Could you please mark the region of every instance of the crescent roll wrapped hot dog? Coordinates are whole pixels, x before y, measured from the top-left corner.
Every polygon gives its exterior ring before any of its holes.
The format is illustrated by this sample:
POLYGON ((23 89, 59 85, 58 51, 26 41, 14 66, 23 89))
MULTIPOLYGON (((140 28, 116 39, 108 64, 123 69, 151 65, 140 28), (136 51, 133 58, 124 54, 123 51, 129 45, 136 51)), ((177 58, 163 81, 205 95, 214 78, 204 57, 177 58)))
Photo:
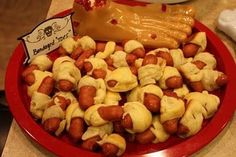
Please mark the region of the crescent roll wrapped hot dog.
POLYGON ((105 124, 111 121, 111 122, 116 121, 120 121, 122 118, 124 111, 122 107, 117 105, 111 105, 97 104, 88 108, 85 112, 85 117, 84 115, 85 122, 89 125, 96 126, 100 126, 105 124))
POLYGON ((199 54, 195 55, 192 62, 195 64, 197 64, 198 68, 201 69, 215 69, 217 64, 216 60, 214 56, 214 55, 211 54, 207 52, 200 52, 202 53, 197 53, 199 54))
POLYGON ((227 75, 226 75, 222 72, 216 70, 206 69, 202 69, 204 70, 200 70, 202 71, 203 75, 201 82, 205 90, 210 91, 212 91, 221 87, 222 86, 226 85, 228 80, 227 75))
POLYGON ((105 135, 110 135, 113 131, 113 127, 112 123, 108 123, 100 126, 89 126, 87 129, 84 133, 82 137, 83 142, 82 143, 82 148, 83 148, 94 151, 98 150, 99 146, 97 142, 101 140, 105 135))
POLYGON ((84 68, 88 75, 89 75, 95 78, 96 79, 100 78, 105 79, 107 72, 108 67, 107 66, 106 62, 102 59, 98 58, 88 58, 90 59, 85 59, 84 62, 84 68))
POLYGON ((187 60, 184 56, 183 51, 180 49, 170 49, 170 50, 166 48, 157 48, 159 49, 155 49, 148 52, 147 54, 153 54, 166 60, 166 65, 169 66, 173 66, 177 68, 177 70, 179 66, 187 62, 187 60))
POLYGON ((178 131, 179 136, 184 138, 187 137, 191 136, 195 134, 200 130, 202 125, 203 119, 207 119, 213 116, 217 110, 220 103, 220 99, 216 96, 212 94, 208 94, 208 92, 206 91, 201 92, 203 93, 197 92, 193 92, 186 95, 185 98, 187 101, 187 108, 185 113, 181 119, 180 122, 179 126, 178 131))
POLYGON ((33 72, 35 70, 45 71, 50 70, 52 66, 52 62, 48 57, 47 55, 39 55, 41 56, 36 56, 31 62, 29 66, 26 67, 22 73, 22 77, 24 80, 28 85, 32 85, 35 81, 35 76, 33 72))
POLYGON ((70 104, 74 102, 76 102, 76 100, 72 93, 68 92, 57 92, 53 97, 51 102, 48 105, 43 115, 44 119, 42 122, 43 125, 45 129, 46 130, 51 133, 55 133, 56 136, 59 136, 64 130, 66 123, 64 116, 63 117, 61 111, 65 112, 65 111, 70 104), (56 113, 51 113, 53 112, 58 112, 56 113), (56 105, 58 107, 55 107, 56 105), (52 107, 53 105, 54 107, 52 107))
POLYGON ((183 81, 182 77, 179 72, 175 67, 166 66, 164 69, 163 75, 161 77, 159 81, 159 85, 162 89, 173 88, 171 89, 175 88, 179 88, 182 87, 183 83, 183 81))
POLYGON ((202 78, 203 78, 203 74, 201 70, 197 67, 197 65, 190 62, 188 62, 184 64, 179 67, 179 69, 181 73, 185 78, 188 82, 188 83, 194 91, 196 91, 200 92, 204 90, 204 88, 201 82, 202 78))
POLYGON ((124 138, 118 134, 114 133, 103 137, 101 141, 97 142, 102 148, 102 151, 104 155, 108 157, 109 156, 120 156, 125 152, 126 146, 126 142, 124 138))
POLYGON ((34 79, 33 84, 32 84, 28 86, 27 87, 27 95, 31 97, 35 91, 37 91, 40 86, 45 78, 47 77, 51 77, 53 76, 51 72, 38 70, 33 70, 32 72, 34 76, 34 79))
POLYGON ((107 91, 106 94, 104 101, 104 104, 111 105, 109 104, 115 105, 119 105, 119 101, 121 100, 121 97, 119 93, 115 92, 107 91))
POLYGON ((57 88, 62 91, 68 92, 69 91, 75 90, 77 88, 77 84, 81 77, 81 75, 80 71, 74 64, 74 60, 67 56, 63 56, 65 57, 60 57, 56 59, 53 65, 53 75, 55 79, 57 82, 57 88))
POLYGON ((152 122, 152 115, 150 111, 142 104, 139 102, 128 102, 123 105, 124 112, 123 117, 121 123, 124 128, 130 133, 139 133, 144 131, 148 128, 149 128, 152 122))
POLYGON ((78 102, 74 102, 70 104, 66 110, 66 117, 65 115, 66 121, 66 129, 69 135, 75 143, 76 142, 77 142, 82 139, 81 138, 85 130, 84 121, 84 112, 79 106, 78 102))
POLYGON ((160 113, 160 120, 163 125, 164 128, 166 132, 170 133, 168 134, 173 134, 177 132, 178 124, 179 119, 182 117, 185 111, 185 105, 183 100, 182 99, 171 96, 164 95, 161 100, 160 113))
POLYGON ((83 37, 77 40, 82 50, 82 51, 78 57, 75 62, 76 67, 77 67, 81 70, 83 68, 84 64, 84 60, 90 57, 95 54, 96 47, 96 43, 91 37, 87 36, 83 36, 83 37))
POLYGON ((184 98, 184 96, 188 94, 190 92, 186 84, 183 84, 183 86, 179 88, 174 89, 173 92, 177 94, 178 97, 183 98, 184 98))
POLYGON ((142 66, 138 69, 138 78, 140 82, 140 85, 143 86, 150 84, 156 84, 156 82, 160 79, 163 74, 164 68, 166 65, 166 61, 164 59, 156 57, 156 56, 152 54, 149 54, 145 56, 142 62, 142 66))
POLYGON ((166 141, 169 137, 170 136, 165 130, 163 127, 163 126, 160 121, 160 119, 158 115, 154 116, 153 115, 152 124, 148 129, 141 133, 137 133, 135 134, 135 138, 138 143, 144 144, 153 143, 157 143, 166 141))
MULTIPOLYGON (((51 97, 49 96, 51 93, 53 89, 54 85, 54 81, 52 77, 48 76, 47 76, 41 80, 39 79, 38 81, 38 77, 35 78, 37 78, 35 83, 32 86, 35 88, 32 95, 30 105, 30 111, 35 118, 38 119, 42 118, 44 111, 47 107, 51 100, 51 97), (36 87, 37 86, 39 87, 36 87)), ((28 87, 28 92, 33 89, 33 87, 28 87)), ((38 71, 34 71, 34 73, 36 72, 38 71)), ((38 72, 40 72, 39 70, 38 72)))
POLYGON ((54 105, 50 106, 46 109, 45 110, 42 117, 42 123, 45 130, 50 133, 54 133, 56 135, 60 135, 60 134, 64 129, 66 124, 65 115, 64 111, 63 110, 60 105, 54 105))
POLYGON ((79 47, 79 42, 72 37, 69 37, 64 40, 62 42, 60 46, 58 51, 60 55, 61 54, 63 56, 68 54, 74 59, 79 58, 77 57, 81 54, 82 50, 80 46, 79 47))
POLYGON ((98 104, 103 103, 104 100, 106 95, 106 88, 105 83, 103 79, 95 79, 87 75, 83 77, 82 77, 79 82, 78 86, 77 93, 79 97, 78 100, 79 100, 79 104, 81 108, 81 109, 85 110, 89 107, 95 104, 98 104))
POLYGON ((195 56, 198 52, 203 52, 205 50, 207 43, 206 33, 204 32, 198 32, 194 34, 183 44, 183 51, 184 55, 186 58, 195 56))
POLYGON ((137 78, 136 76, 132 74, 131 70, 127 67, 119 67, 110 73, 105 79, 105 81, 107 89, 113 92, 123 92, 128 91, 132 89, 138 85, 137 78))
POLYGON ((160 101, 163 95, 163 93, 161 89, 156 85, 151 84, 143 87, 137 87, 130 92, 127 98, 129 102, 138 101, 144 104, 149 111, 152 112, 159 112, 160 108, 160 101))

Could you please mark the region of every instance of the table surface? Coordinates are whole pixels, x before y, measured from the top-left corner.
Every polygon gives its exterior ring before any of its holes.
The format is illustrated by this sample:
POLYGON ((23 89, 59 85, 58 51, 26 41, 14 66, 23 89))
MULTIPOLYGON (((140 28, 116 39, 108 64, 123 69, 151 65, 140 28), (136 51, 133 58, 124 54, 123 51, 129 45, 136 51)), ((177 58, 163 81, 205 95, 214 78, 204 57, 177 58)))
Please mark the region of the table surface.
MULTIPOLYGON (((192 0, 184 3, 185 4, 189 4, 195 7, 197 10, 196 18, 208 27, 220 37, 230 51, 236 61, 235 53, 236 47, 236 43, 223 33, 216 29, 216 19, 222 10, 228 8, 236 8, 236 1, 234 0, 192 0)), ((28 157, 35 157, 39 156, 42 157, 55 156, 43 148, 32 141, 29 137, 25 136, 15 121, 13 120, 6 143, 1 157, 16 157, 21 156, 28 157)), ((191 156, 198 157, 231 157, 235 156, 236 152, 236 111, 231 120, 221 133, 212 141, 206 146, 191 156)), ((73 0, 62 0, 58 1, 56 0, 52 0, 52 2, 47 16, 48 18, 64 10, 68 9, 72 7, 73 0)))

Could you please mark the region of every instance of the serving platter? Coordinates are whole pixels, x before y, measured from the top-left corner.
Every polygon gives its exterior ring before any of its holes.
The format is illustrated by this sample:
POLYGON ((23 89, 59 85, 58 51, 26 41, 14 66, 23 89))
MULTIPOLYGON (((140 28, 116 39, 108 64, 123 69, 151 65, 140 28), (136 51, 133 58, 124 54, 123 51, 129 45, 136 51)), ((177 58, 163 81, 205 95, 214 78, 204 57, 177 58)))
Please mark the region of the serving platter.
MULTIPOLYGON (((208 43, 207 50, 215 55, 218 64, 217 68, 224 72, 228 77, 229 80, 227 86, 216 93, 221 98, 221 104, 217 112, 211 120, 205 122, 202 130, 197 134, 187 139, 182 139, 177 137, 173 137, 163 143, 145 145, 141 145, 133 143, 128 143, 127 149, 124 156, 158 156, 158 155, 175 157, 180 156, 187 156, 199 150, 206 145, 218 135, 226 125, 232 116, 236 107, 236 100, 234 99, 236 87, 236 69, 235 63, 230 53, 219 38, 209 29, 198 21, 196 20, 194 31, 201 31, 206 32, 208 43)), ((41 127, 32 117, 28 109, 29 105, 29 101, 26 95, 26 90, 20 77, 22 71, 24 66, 23 63, 25 58, 25 54, 23 45, 21 42, 14 51, 7 68, 5 90, 6 88, 6 95, 10 109, 15 119, 24 132, 34 140, 48 150, 59 156, 102 156, 98 153, 94 153, 80 148, 80 147, 73 144, 64 136, 58 138, 51 135, 44 131, 41 127)), ((67 10, 55 16, 64 16, 72 12, 71 10, 67 10)))

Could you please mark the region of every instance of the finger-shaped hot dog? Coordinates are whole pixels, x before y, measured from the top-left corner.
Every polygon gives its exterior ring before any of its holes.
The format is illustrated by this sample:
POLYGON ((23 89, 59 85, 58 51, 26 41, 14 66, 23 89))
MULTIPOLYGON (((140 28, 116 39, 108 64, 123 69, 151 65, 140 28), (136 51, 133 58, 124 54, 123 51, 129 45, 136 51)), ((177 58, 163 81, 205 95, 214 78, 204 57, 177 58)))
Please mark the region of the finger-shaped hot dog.
POLYGON ((72 118, 70 124, 69 130, 68 131, 69 135, 73 140, 75 142, 79 141, 81 138, 83 134, 85 129, 83 128, 85 128, 84 125, 84 121, 83 119, 79 117, 74 117, 76 118, 72 118))
POLYGON ((79 95, 79 104, 81 108, 81 109, 85 110, 91 106, 94 105, 94 98, 96 95, 96 88, 93 86, 83 86, 80 88, 79 95))
POLYGON ((155 140, 156 137, 155 136, 149 128, 148 129, 141 133, 137 133, 135 136, 135 139, 138 143, 143 144, 148 144, 152 142, 154 140, 155 140))
POLYGON ((88 150, 93 151, 95 152, 99 150, 100 146, 97 144, 98 143, 96 142, 101 140, 100 136, 97 135, 97 136, 92 137, 83 141, 81 147, 88 150))
POLYGON ((101 117, 105 120, 110 121, 117 121, 121 120, 124 113, 123 108, 120 106, 114 105, 110 105, 112 106, 103 106, 99 108, 98 107, 98 112, 101 117))

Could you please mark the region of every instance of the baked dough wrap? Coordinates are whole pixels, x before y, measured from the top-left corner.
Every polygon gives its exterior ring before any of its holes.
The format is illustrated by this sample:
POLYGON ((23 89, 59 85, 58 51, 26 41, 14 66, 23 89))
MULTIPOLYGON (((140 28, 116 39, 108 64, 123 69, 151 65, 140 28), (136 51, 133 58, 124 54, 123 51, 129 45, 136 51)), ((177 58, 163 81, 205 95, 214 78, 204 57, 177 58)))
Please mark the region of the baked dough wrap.
POLYGON ((105 120, 99 115, 98 110, 99 107, 105 106, 107 105, 101 104, 98 104, 91 106, 85 111, 84 115, 84 119, 87 125, 96 126, 94 127, 99 126, 100 126, 105 124, 109 122, 110 121, 105 120))
POLYGON ((86 73, 89 75, 92 75, 94 69, 101 69, 105 71, 107 71, 107 64, 106 63, 103 59, 91 57, 89 58, 84 60, 84 62, 88 62, 91 63, 92 67, 92 69, 86 73))
POLYGON ((176 93, 178 97, 183 98, 185 98, 183 97, 189 93, 189 90, 186 84, 183 84, 183 86, 179 88, 174 89, 174 90, 172 91, 176 93))
POLYGON ((134 65, 135 63, 135 67, 139 69, 142 65, 143 59, 144 58, 138 58, 137 60, 136 58, 134 65))
POLYGON ((188 62, 184 64, 179 67, 179 69, 182 75, 191 82, 194 82, 201 81, 203 77, 203 74, 201 70, 197 68, 198 67, 194 64, 190 62, 188 62))
POLYGON ((79 46, 79 42, 74 40, 72 37, 67 37, 69 38, 64 39, 61 44, 61 47, 64 48, 65 51, 69 54, 70 54, 79 46))
POLYGON ((75 66, 74 61, 66 61, 68 60, 61 62, 58 66, 56 72, 53 72, 54 79, 58 82, 58 81, 63 80, 67 80, 71 82, 74 86, 73 88, 76 89, 78 81, 80 80, 81 76, 80 70, 75 66))
POLYGON ((161 87, 160 89, 157 85, 151 84, 143 87, 138 86, 131 91, 127 95, 127 102, 131 102, 140 101, 138 102, 143 103, 144 101, 144 97, 145 93, 148 93, 153 94, 157 96, 161 99, 163 95, 163 93, 161 89, 161 87))
POLYGON ((126 60, 127 53, 123 51, 116 51, 111 55, 109 56, 112 58, 113 62, 113 66, 117 68, 122 67, 127 67, 129 66, 126 60))
POLYGON ((216 95, 210 94, 206 91, 201 92, 203 93, 197 92, 192 92, 188 94, 183 98, 188 101, 186 102, 188 103, 193 100, 195 100, 199 102, 204 109, 202 113, 205 119, 209 118, 213 116, 217 110, 220 103, 220 100, 216 95))
POLYGON ((139 41, 135 40, 131 40, 127 41, 124 45, 124 50, 126 53, 130 53, 139 48, 144 49, 144 47, 139 41))
POLYGON ((120 67, 114 70, 115 71, 110 72, 110 74, 106 76, 105 81, 107 89, 114 92, 124 92, 128 91, 132 89, 138 85, 137 78, 136 76, 132 74, 131 69, 130 71, 129 67, 120 67), (116 85, 113 87, 111 87, 106 83, 111 80, 113 80, 117 81, 116 85))
POLYGON ((178 67, 186 63, 187 61, 187 60, 184 56, 183 51, 180 49, 171 49, 169 52, 172 57, 173 61, 173 66, 177 68, 178 70, 178 67))
POLYGON ((64 129, 66 124, 66 120, 63 118, 65 118, 65 114, 61 107, 58 105, 53 105, 49 107, 44 111, 42 118, 42 123, 48 119, 53 118, 57 118, 61 119, 61 121, 58 128, 55 132, 55 135, 59 136, 64 129))
POLYGON ((201 61, 206 64, 203 68, 204 69, 215 69, 217 64, 217 62, 213 54, 206 52, 202 52, 200 53, 199 53, 194 56, 193 61, 201 61))
POLYGON ((52 62, 48 57, 46 54, 41 55, 37 56, 31 61, 30 65, 37 65, 39 69, 39 70, 43 71, 48 70, 51 68, 53 63, 52 62))
POLYGON ((183 125, 188 128, 188 132, 187 133, 183 135, 184 134, 179 134, 180 137, 185 138, 193 135, 197 133, 202 127, 203 120, 204 118, 202 112, 203 114, 204 110, 202 106, 199 101, 195 100, 190 100, 188 103, 187 108, 179 123, 183 125))
POLYGON ((53 64, 52 71, 53 75, 54 74, 58 73, 60 65, 61 64, 64 62, 73 62, 74 64, 75 60, 74 60, 68 56, 62 56, 64 57, 60 57, 55 60, 53 64))
POLYGON ((89 50, 90 49, 95 50, 96 48, 96 43, 91 37, 87 36, 83 36, 83 37, 77 40, 77 41, 81 47, 83 51, 84 50, 89 50))
POLYGON ((30 107, 30 111, 33 116, 37 119, 41 119, 45 110, 50 102, 51 102, 51 97, 45 94, 35 91, 34 92, 31 98, 30 107))
POLYGON ((27 92, 28 96, 29 96, 31 97, 34 92, 37 91, 43 80, 45 78, 48 76, 52 77, 53 76, 52 73, 47 71, 33 70, 32 74, 33 73, 35 77, 35 81, 31 86, 27 86, 27 92))
POLYGON ((105 135, 108 135, 112 133, 113 131, 113 125, 111 122, 100 126, 89 126, 82 136, 82 139, 83 141, 93 137, 98 136, 102 139, 105 135))
POLYGON ((186 42, 188 43, 192 43, 195 44, 199 46, 198 52, 202 52, 205 51, 207 45, 207 41, 206 34, 205 32, 198 32, 194 34, 190 41, 186 42))
POLYGON ((208 91, 212 91, 219 88, 219 87, 216 82, 217 78, 224 73, 216 70, 206 69, 204 69, 202 70, 201 71, 203 75, 202 80, 201 78, 201 82, 203 85, 204 89, 208 91))
POLYGON ((148 64, 144 66, 141 66, 138 70, 138 78, 140 82, 140 85, 143 86, 150 84, 156 84, 156 82, 160 79, 163 74, 164 69, 166 65, 166 61, 163 59, 158 57, 158 63, 154 65, 155 64, 148 64))
POLYGON ((118 147, 119 149, 119 150, 116 155, 119 156, 120 156, 125 152, 126 146, 126 142, 124 138, 118 134, 114 133, 113 134, 107 135, 106 135, 101 139, 103 140, 96 142, 100 145, 104 145, 102 144, 108 143, 112 144, 118 147))
POLYGON ((163 123, 169 120, 172 120, 178 118, 178 119, 181 118, 185 111, 185 105, 183 100, 181 99, 177 99, 177 98, 164 95, 161 100, 160 105, 160 119, 161 123, 163 123))
POLYGON ((140 6, 130 6, 121 4, 108 0, 97 8, 96 6, 84 7, 82 3, 75 2, 73 7, 75 13, 73 16, 73 21, 81 23, 77 26, 75 28, 76 33, 83 35, 88 35, 96 40, 111 41, 120 42, 124 39, 136 39, 140 42, 147 47, 157 48, 160 47, 176 48, 179 47, 179 43, 187 38, 187 35, 191 34, 194 23, 193 17, 195 13, 191 7, 187 6, 167 6, 165 12, 163 12, 161 4, 149 4, 144 7, 140 6), (113 20, 115 23, 114 25, 113 20))
POLYGON ((132 120, 133 127, 131 128, 133 129, 125 129, 130 133, 140 133, 144 131, 148 128, 149 128, 152 122, 152 115, 150 111, 142 104, 139 102, 126 102, 123 107, 124 111, 123 118, 128 114, 129 114, 132 120))
POLYGON ((77 103, 77 99, 75 97, 71 92, 66 92, 60 91, 56 93, 55 94, 53 97, 54 98, 54 102, 56 105, 60 105, 59 100, 55 97, 60 96, 66 98, 64 99, 69 99, 71 104, 73 103, 77 103))
POLYGON ((151 131, 155 136, 156 137, 155 140, 152 141, 152 143, 157 143, 166 141, 169 137, 170 136, 165 130, 160 121, 160 117, 158 115, 154 115, 156 116, 153 116, 152 122, 152 126, 150 128, 151 131))
POLYGON ((167 66, 164 68, 163 74, 159 80, 159 84, 160 88, 165 89, 167 89, 168 88, 166 84, 166 80, 171 77, 176 76, 181 77, 182 79, 182 77, 179 72, 175 67, 167 66))
POLYGON ((142 103, 144 102, 144 99, 145 93, 149 93, 157 96, 161 99, 163 95, 163 93, 161 89, 161 88, 156 85, 152 84, 145 86, 141 88, 138 96, 138 100, 142 103))
POLYGON ((79 92, 81 87, 86 86, 92 86, 96 88, 96 96, 94 98, 94 103, 97 104, 103 103, 104 100, 106 95, 106 87, 105 83, 103 79, 94 79, 94 78, 87 75, 85 75, 85 76, 81 78, 78 84, 78 87, 77 92, 79 92))
POLYGON ((121 100, 121 97, 119 93, 115 92, 107 91, 106 94, 104 101, 104 104, 107 105, 119 105, 119 101, 121 100))
POLYGON ((94 56, 97 58, 105 59, 106 58, 109 56, 115 51, 116 43, 112 41, 108 41, 105 46, 105 48, 103 52, 99 52, 94 56))
POLYGON ((66 122, 66 130, 68 131, 70 127, 71 120, 76 117, 79 117, 83 119, 84 117, 84 112, 79 106, 78 102, 73 102, 75 103, 72 103, 67 107, 65 116, 66 122))

